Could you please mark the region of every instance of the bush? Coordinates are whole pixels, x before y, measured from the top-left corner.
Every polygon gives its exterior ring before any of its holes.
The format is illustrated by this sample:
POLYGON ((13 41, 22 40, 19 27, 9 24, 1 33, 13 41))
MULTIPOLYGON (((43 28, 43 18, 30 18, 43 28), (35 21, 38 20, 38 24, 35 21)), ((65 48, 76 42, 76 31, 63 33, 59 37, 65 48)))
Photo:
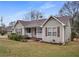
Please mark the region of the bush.
POLYGON ((9 35, 8 36, 9 39, 18 41, 27 42, 27 39, 31 39, 26 35, 22 36, 23 35, 19 35, 15 33, 12 33, 9 35))
POLYGON ((8 32, 4 31, 0 31, 1 36, 2 35, 4 35, 8 32))
POLYGON ((73 42, 74 37, 75 39, 76 37, 77 36, 75 32, 72 32, 71 35, 71 39, 73 42))
POLYGON ((22 36, 15 33, 10 33, 12 34, 8 35, 8 38, 12 40, 20 41, 22 38, 22 36))
POLYGON ((1 35, 4 35, 6 33, 2 32, 1 35))

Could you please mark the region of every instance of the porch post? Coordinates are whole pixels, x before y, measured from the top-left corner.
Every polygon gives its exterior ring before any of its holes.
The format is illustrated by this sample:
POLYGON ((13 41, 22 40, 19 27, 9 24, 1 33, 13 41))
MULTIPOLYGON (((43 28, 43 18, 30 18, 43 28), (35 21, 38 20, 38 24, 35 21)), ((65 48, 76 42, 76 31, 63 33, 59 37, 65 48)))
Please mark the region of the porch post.
POLYGON ((33 28, 31 28, 31 33, 33 38, 33 28))

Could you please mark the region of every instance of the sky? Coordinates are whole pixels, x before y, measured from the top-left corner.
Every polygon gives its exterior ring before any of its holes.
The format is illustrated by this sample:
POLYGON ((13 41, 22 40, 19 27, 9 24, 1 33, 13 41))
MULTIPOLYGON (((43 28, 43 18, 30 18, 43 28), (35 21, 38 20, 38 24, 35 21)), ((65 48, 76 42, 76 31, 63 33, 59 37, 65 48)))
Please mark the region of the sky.
MULTIPOLYGON (((57 15, 59 11, 62 7, 64 5, 65 1, 64 2, 62 1, 0 1, 0 18, 2 15, 3 19, 3 23, 7 25, 11 22, 14 21, 20 20, 21 18, 21 21, 24 17, 24 15, 28 15, 28 11, 29 12, 32 10, 37 10, 43 13, 45 18, 47 18, 51 15, 57 15)), ((26 20, 28 20, 27 18, 26 20)))

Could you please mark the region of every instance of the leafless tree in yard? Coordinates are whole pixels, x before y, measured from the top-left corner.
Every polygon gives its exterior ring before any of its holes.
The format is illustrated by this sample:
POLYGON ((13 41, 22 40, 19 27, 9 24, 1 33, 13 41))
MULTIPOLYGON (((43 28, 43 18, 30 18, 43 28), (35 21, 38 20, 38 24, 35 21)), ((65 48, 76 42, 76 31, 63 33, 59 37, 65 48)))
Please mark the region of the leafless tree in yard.
POLYGON ((67 1, 61 9, 60 8, 59 14, 62 16, 70 16, 71 18, 71 25, 72 29, 71 29, 73 33, 74 31, 78 33, 79 32, 78 28, 79 30, 79 1, 68 1, 68 3, 67 1))
POLYGON ((72 18, 72 24, 74 22, 74 18, 78 15, 79 11, 79 2, 77 1, 73 1, 71 2, 69 1, 65 3, 64 6, 60 9, 59 14, 62 16, 71 16, 72 18))
POLYGON ((42 12, 36 10, 32 10, 26 14, 25 15, 25 19, 36 20, 41 19, 39 18, 43 18, 43 16, 42 12))

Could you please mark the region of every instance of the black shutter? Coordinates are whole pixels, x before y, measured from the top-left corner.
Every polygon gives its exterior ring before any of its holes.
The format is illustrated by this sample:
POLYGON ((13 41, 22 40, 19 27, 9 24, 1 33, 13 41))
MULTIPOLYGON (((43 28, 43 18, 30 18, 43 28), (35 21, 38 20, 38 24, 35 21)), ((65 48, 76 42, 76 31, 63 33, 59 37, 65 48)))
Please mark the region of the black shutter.
POLYGON ((60 27, 57 27, 57 36, 60 37, 60 27))
POLYGON ((45 28, 45 34, 47 37, 47 28, 45 28))

